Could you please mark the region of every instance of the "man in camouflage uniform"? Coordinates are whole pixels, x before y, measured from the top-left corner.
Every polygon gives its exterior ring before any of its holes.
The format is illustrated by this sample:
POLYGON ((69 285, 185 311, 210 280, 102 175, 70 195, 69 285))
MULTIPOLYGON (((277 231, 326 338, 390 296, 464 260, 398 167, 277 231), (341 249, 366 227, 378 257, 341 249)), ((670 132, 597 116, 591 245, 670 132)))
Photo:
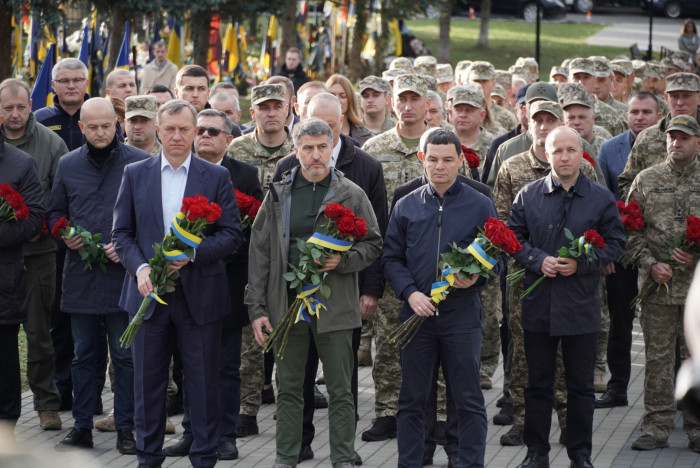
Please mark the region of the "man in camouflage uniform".
POLYGON ((495 105, 508 109, 510 105, 507 99, 507 93, 504 87, 499 84, 497 84, 494 89, 491 93, 491 97, 495 105))
POLYGON ((474 62, 470 68, 468 78, 470 83, 477 83, 481 85, 483 89, 483 93, 485 100, 486 106, 495 122, 507 131, 511 131, 518 125, 518 121, 515 115, 509 111, 498 106, 494 106, 491 97, 491 93, 495 87, 496 83, 495 79, 496 73, 494 66, 488 62, 480 62, 474 62))
MULTIPOLYGON (((505 222, 509 218, 513 201, 520 190, 526 185, 549 174, 551 169, 546 159, 544 146, 547 135, 556 128, 562 125, 563 110, 558 103, 544 100, 535 102, 531 106, 530 131, 534 133, 533 143, 529 150, 507 160, 500 168, 494 190, 494 199, 500 219, 505 222)), ((510 382, 509 387, 512 403, 506 401, 502 411, 494 419, 494 423, 502 425, 514 424, 510 431, 501 437, 501 445, 518 446, 524 444, 524 390, 527 383, 527 365, 525 359, 522 323, 522 301, 518 298, 523 291, 522 283, 509 289, 509 319, 508 323, 513 350, 510 365, 510 382)), ((557 363, 557 374, 554 404, 562 431, 560 442, 565 441, 566 415, 566 386, 564 380, 562 361, 560 352, 557 363)), ((596 180, 595 172, 589 162, 583 161, 581 167, 586 177, 596 180)), ((512 260, 509 272, 519 271, 522 267, 512 260)))
POLYGON ((536 82, 539 81, 539 67, 538 63, 535 58, 531 57, 520 57, 516 60, 515 67, 523 67, 527 69, 529 73, 532 80, 536 82))
POLYGON ((654 62, 647 62, 646 70, 643 80, 643 89, 650 92, 656 96, 660 104, 661 111, 664 116, 669 112, 668 106, 664 100, 663 94, 666 88, 667 72, 666 67, 654 62))
MULTIPOLYGON (((423 175, 423 165, 417 156, 421 136, 429 127, 424 119, 431 100, 427 97, 428 87, 424 78, 416 75, 402 75, 395 78, 393 92, 394 110, 399 120, 395 128, 372 138, 365 143, 362 149, 376 158, 382 163, 390 207, 396 187, 423 175)), ((371 428, 362 434, 362 441, 380 441, 396 437, 396 416, 401 379, 398 347, 388 342, 387 336, 399 326, 398 315, 402 305, 388 285, 383 296, 379 302, 379 308, 373 319, 376 350, 373 372, 375 388, 375 409, 376 417, 371 428)))
POLYGON ((398 57, 393 59, 389 67, 390 70, 395 69, 406 69, 410 73, 414 73, 414 68, 413 64, 409 58, 403 57, 398 57))
POLYGON ((128 96, 125 101, 126 110, 125 113, 125 131, 127 138, 126 144, 140 149, 147 152, 152 156, 159 154, 162 148, 156 134, 155 119, 157 112, 157 99, 153 96, 128 96))
POLYGON ((360 105, 363 111, 363 125, 376 135, 381 134, 395 127, 397 122, 388 115, 391 105, 391 94, 392 90, 389 82, 376 76, 371 75, 363 79, 359 84, 360 92, 360 105))
POLYGON ((611 92, 615 82, 615 78, 611 62, 605 56, 593 56, 589 58, 593 61, 595 76, 595 83, 593 89, 593 94, 602 102, 608 105, 618 112, 621 116, 626 116, 627 109, 627 105, 614 99, 611 92))
POLYGON ((451 87, 455 85, 454 75, 451 64, 438 64, 437 67, 437 77, 436 75, 438 90, 444 93, 447 93, 451 87))
POLYGON ((601 126, 610 132, 613 136, 617 136, 628 129, 626 117, 608 105, 596 98, 594 94, 594 89, 596 85, 596 70, 593 60, 586 58, 575 58, 569 64, 569 83, 581 83, 585 88, 587 93, 590 95, 594 105, 593 110, 596 118, 595 123, 601 126))
POLYGON ((415 73, 420 74, 427 75, 436 78, 437 74, 437 59, 432 56, 420 56, 415 58, 413 65, 415 73))
POLYGON ((670 120, 680 115, 694 116, 697 120, 700 116, 697 110, 699 101, 700 79, 696 74, 678 73, 668 77, 664 96, 670 108, 670 114, 666 116, 657 124, 641 132, 635 141, 623 172, 618 178, 620 195, 624 200, 629 192, 630 187, 634 179, 642 170, 663 162, 667 155, 665 133, 670 120))
POLYGON ((439 90, 437 80, 434 76, 422 74, 421 75, 425 80, 428 87, 428 90, 434 92, 440 96, 443 102, 447 100, 447 97, 445 93, 439 90))
MULTIPOLYGON (((261 185, 266 194, 273 177, 277 162, 282 158, 292 152, 294 148, 290 132, 284 124, 288 113, 288 105, 282 84, 256 86, 251 90, 251 115, 256 124, 255 130, 232 141, 227 150, 227 156, 257 166, 261 185)), ((264 357, 263 348, 256 343, 251 325, 244 327, 242 332, 241 377, 241 405, 237 428, 238 437, 258 434, 257 416, 262 400, 261 393, 264 382, 264 357)))
POLYGON ((504 103, 502 107, 514 114, 515 114, 515 110, 510 101, 514 101, 515 96, 512 90, 512 75, 510 72, 503 70, 496 70, 495 78, 496 84, 502 86, 505 92, 504 103))
POLYGON ((616 78, 616 83, 619 83, 620 89, 620 93, 616 100, 622 101, 626 102, 632 94, 631 87, 634 82, 635 77, 634 68, 631 60, 617 59, 611 62, 611 65, 616 78), (625 78, 622 80, 618 80, 618 78, 625 78))
POLYGON ((564 67, 552 66, 550 73, 550 83, 554 83, 561 84, 568 82, 569 74, 569 69, 564 67))
MULTIPOLYGON (((668 437, 674 425, 676 410, 674 387, 675 347, 678 339, 683 340, 683 316, 686 298, 695 268, 695 256, 676 248, 669 254, 667 239, 677 236, 684 240, 686 236, 686 216, 700 216, 700 170, 696 154, 700 140, 700 127, 694 117, 681 115, 669 120, 665 130, 668 156, 666 160, 639 173, 632 184, 628 199, 636 201, 642 210, 645 226, 639 230, 630 232, 626 250, 627 257, 639 268, 639 282, 645 286, 656 283, 660 290, 651 294, 642 305, 640 321, 644 335, 646 358, 644 389, 645 414, 642 421, 643 435, 632 444, 634 450, 650 450, 668 446, 668 437), (669 261, 675 262, 680 268, 669 267, 669 261)), ((686 406, 683 412, 683 429, 688 435, 690 449, 700 453, 700 419, 686 406)))
POLYGON ((464 60, 457 63, 454 70, 455 80, 456 85, 462 85, 467 83, 468 73, 471 66, 473 62, 468 60, 464 60))

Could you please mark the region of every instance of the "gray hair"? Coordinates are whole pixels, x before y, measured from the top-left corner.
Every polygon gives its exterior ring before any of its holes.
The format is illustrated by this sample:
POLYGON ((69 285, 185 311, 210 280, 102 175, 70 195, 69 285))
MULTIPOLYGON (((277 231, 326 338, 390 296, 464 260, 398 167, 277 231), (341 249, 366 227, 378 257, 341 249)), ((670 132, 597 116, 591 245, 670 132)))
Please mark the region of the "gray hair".
POLYGON ((239 102, 237 97, 233 94, 229 92, 224 91, 220 91, 213 95, 209 100, 210 103, 218 102, 228 100, 234 101, 233 102, 235 112, 241 111, 239 102))
POLYGON ((201 117, 205 117, 209 116, 222 118, 224 122, 224 130, 230 135, 233 131, 233 123, 224 112, 218 110, 212 109, 205 109, 198 114, 198 118, 201 117))
POLYGON ((84 73, 86 79, 88 75, 88 70, 84 63, 79 60, 75 58, 65 58, 57 62, 54 66, 52 70, 52 80, 56 80, 59 70, 63 69, 80 70, 84 73))
POLYGON ((329 125, 325 122, 316 118, 309 118, 300 122, 293 126, 293 137, 294 145, 298 148, 301 144, 301 137, 305 135, 314 137, 321 136, 327 136, 330 145, 332 145, 333 139, 333 134, 329 125))
POLYGON ((434 102, 438 103, 438 108, 442 110, 443 108, 443 103, 442 99, 438 93, 429 90, 427 94, 429 99, 434 102))
POLYGON ((191 112, 194 126, 197 127, 197 112, 193 106, 189 102, 179 99, 174 99, 169 101, 162 105, 158 111, 156 122, 159 126, 161 122, 161 117, 163 114, 172 115, 176 115, 181 113, 184 108, 188 108, 191 112))
POLYGON ((311 114, 311 108, 318 106, 332 106, 336 108, 339 116, 343 115, 341 106, 337 97, 332 94, 327 92, 323 92, 316 95, 309 101, 306 112, 307 116, 311 114))
POLYGON ((234 94, 237 98, 239 95, 238 89, 230 82, 220 82, 215 84, 214 84, 210 90, 210 96, 212 97, 218 93, 226 90, 230 90, 229 93, 234 94))

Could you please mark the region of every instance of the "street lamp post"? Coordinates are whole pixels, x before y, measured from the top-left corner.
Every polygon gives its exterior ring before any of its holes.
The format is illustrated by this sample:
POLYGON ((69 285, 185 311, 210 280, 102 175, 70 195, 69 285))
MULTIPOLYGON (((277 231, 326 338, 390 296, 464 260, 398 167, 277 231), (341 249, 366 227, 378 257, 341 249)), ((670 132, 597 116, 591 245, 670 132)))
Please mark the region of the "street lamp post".
POLYGON ((535 60, 540 64, 540 29, 541 23, 540 25, 541 11, 541 1, 537 0, 536 21, 536 43, 535 60))
POLYGON ((652 41, 653 19, 653 0, 649 0, 649 42, 647 54, 647 60, 651 60, 652 58, 652 41))

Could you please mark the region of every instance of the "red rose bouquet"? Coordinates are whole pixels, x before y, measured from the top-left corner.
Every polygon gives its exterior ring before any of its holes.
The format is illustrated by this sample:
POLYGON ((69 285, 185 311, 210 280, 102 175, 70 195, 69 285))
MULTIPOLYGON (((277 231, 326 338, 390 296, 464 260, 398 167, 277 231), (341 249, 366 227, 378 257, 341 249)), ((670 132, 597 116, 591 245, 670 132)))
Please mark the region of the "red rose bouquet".
MULTIPOLYGON (((691 254, 696 256, 700 255, 700 218, 693 216, 686 217, 686 224, 685 239, 680 235, 669 237, 666 241, 668 248, 667 252, 661 252, 660 256, 672 269, 674 276, 677 276, 681 272, 685 271, 686 267, 673 260, 673 251, 677 248, 691 254)), ((638 296, 633 299, 632 304, 635 307, 645 302, 650 295, 657 292, 664 286, 668 295, 670 291, 667 283, 660 284, 653 281, 641 290, 638 296)))
POLYGON ((129 325, 120 339, 122 347, 129 348, 133 342, 151 302, 155 300, 162 304, 167 305, 158 295, 173 292, 176 286, 174 282, 179 276, 178 272, 170 274, 168 266, 174 261, 194 258, 194 252, 204 238, 202 232, 207 224, 216 222, 221 217, 221 209, 218 204, 208 201, 206 197, 199 195, 184 198, 180 210, 173 219, 170 230, 161 243, 154 244, 154 257, 150 259, 148 263, 151 270, 149 277, 153 287, 153 292, 148 296, 144 298, 136 315, 129 325))
MULTIPOLYGON (((588 258, 596 259, 595 249, 604 248, 605 245, 604 240, 595 230, 589 230, 585 232, 583 237, 575 238, 569 230, 565 228, 565 235, 571 242, 569 246, 564 246, 557 251, 558 257, 577 259, 584 255, 588 258)), ((512 287, 523 281, 527 270, 523 269, 511 274, 507 276, 508 283, 512 287)), ((521 300, 536 288, 547 276, 543 275, 521 294, 520 298, 521 300)))
POLYGON ((6 183, 2 183, 0 186, 0 222, 7 222, 15 219, 20 220, 26 220, 29 214, 29 210, 23 201, 23 198, 18 191, 14 189, 6 183))
POLYGON ((244 230, 251 226, 261 206, 262 202, 253 197, 235 189, 235 194, 241 218, 242 230, 244 230))
POLYGON ((297 245, 300 252, 299 266, 290 265, 291 270, 284 275, 285 280, 290 281, 290 289, 296 289, 297 297, 291 306, 265 342, 265 352, 271 350, 276 342, 281 338, 282 342, 277 355, 282 359, 288 340, 289 333, 293 325, 301 321, 311 322, 311 315, 319 316, 321 309, 327 306, 316 296, 316 292, 327 299, 331 294, 330 287, 323 283, 327 273, 318 271, 325 267, 326 259, 338 252, 342 253, 350 250, 354 242, 364 237, 368 233, 365 220, 357 216, 349 209, 340 204, 331 203, 323 210, 328 222, 325 226, 317 227, 316 231, 308 240, 296 239, 297 245))
POLYGON ((92 269, 92 263, 95 262, 103 273, 107 273, 106 267, 107 259, 103 248, 104 244, 101 241, 101 232, 94 235, 80 226, 71 227, 69 222, 65 217, 61 217, 54 225, 51 231, 52 236, 57 239, 63 237, 67 240, 80 235, 83 245, 78 251, 81 257, 81 260, 85 261, 85 265, 84 269, 92 269))
POLYGON ((583 151, 583 159, 587 161, 591 164, 591 166, 595 167, 595 163, 594 159, 590 156, 590 154, 585 151, 583 151))
POLYGON ((461 148, 463 153, 465 157, 465 161, 469 169, 474 180, 479 180, 479 169, 481 164, 481 160, 476 152, 462 145, 461 148))
MULTIPOLYGON (((450 244, 451 251, 441 254, 441 260, 440 269, 442 273, 440 280, 432 284, 430 296, 435 305, 446 299, 449 292, 455 289, 453 286, 456 274, 463 273, 466 278, 474 274, 486 277, 496 277, 492 270, 496 264, 498 255, 504 252, 512 255, 522 249, 514 232, 508 228, 506 224, 497 219, 489 217, 483 229, 472 243, 466 248, 461 248, 454 242, 450 244)), ((389 335, 389 342, 407 346, 418 331, 426 317, 414 314, 389 335)))
POLYGON ((48 225, 47 227, 47 222, 45 219, 42 227, 41 234, 44 235, 49 234, 48 225))
MULTIPOLYGON (((620 201, 617 202, 617 208, 624 226, 627 240, 629 238, 630 232, 641 229, 645 225, 639 205, 633 199, 626 205, 620 201)), ((626 267, 629 265, 629 261, 624 252, 618 259, 618 262, 622 264, 626 267)))

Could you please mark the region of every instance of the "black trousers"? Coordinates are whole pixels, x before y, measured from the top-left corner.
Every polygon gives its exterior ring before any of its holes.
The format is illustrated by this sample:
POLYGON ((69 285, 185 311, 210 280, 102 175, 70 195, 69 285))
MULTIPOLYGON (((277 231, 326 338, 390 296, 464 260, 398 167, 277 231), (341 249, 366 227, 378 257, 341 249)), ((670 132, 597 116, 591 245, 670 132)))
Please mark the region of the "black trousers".
POLYGON ((21 383, 18 340, 19 324, 12 325, 0 325, 0 421, 4 423, 9 423, 13 429, 21 413, 21 383))
MULTIPOLYGON (((425 408, 425 441, 424 456, 433 458, 437 445, 434 438, 437 419, 437 397, 438 387, 437 382, 440 368, 442 368, 446 381, 449 377, 447 375, 447 368, 443 351, 441 346, 439 346, 438 357, 437 363, 434 369, 433 376, 431 383, 431 388, 425 408)), ((458 418, 450 386, 446 385, 446 408, 447 418, 445 432, 446 442, 444 446, 445 453, 449 455, 459 451, 458 426, 458 418)))
POLYGON ((631 352, 633 323, 635 315, 635 311, 631 303, 633 299, 638 293, 638 268, 632 267, 624 268, 620 263, 615 263, 616 273, 606 276, 608 305, 610 314, 610 326, 607 353, 607 359, 611 377, 607 385, 608 390, 613 390, 626 395, 630 379, 631 371, 631 352))
MULTIPOLYGON (((313 424, 313 418, 315 410, 314 387, 318 369, 319 357, 312 335, 310 341, 307 361, 305 371, 305 377, 303 387, 303 397, 304 401, 303 416, 303 430, 301 447, 310 446, 315 436, 315 428, 313 424)), ((354 362, 351 384, 356 416, 355 427, 357 424, 358 394, 358 364, 357 353, 359 349, 361 338, 361 327, 353 329, 352 342, 352 346, 354 362)))
POLYGON ((551 448, 549 442, 552 409, 554 402, 554 387, 558 344, 561 340, 567 392, 566 447, 570 459, 579 454, 591 455, 592 443, 592 432, 595 398, 593 379, 597 345, 597 332, 582 335, 560 336, 551 336, 547 333, 540 333, 524 330, 524 347, 528 370, 528 384, 524 391, 525 405, 525 421, 524 440, 529 450, 541 454, 548 454, 551 448))

